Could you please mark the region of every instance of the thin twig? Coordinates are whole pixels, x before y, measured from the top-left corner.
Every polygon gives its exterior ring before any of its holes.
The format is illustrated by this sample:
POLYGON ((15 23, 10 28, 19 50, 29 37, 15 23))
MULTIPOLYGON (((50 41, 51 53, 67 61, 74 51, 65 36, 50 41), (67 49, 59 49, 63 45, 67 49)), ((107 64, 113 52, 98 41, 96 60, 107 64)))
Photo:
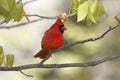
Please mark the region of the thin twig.
POLYGON ((25 73, 21 70, 20 69, 20 73, 21 73, 26 76, 29 77, 33 77, 33 75, 29 75, 25 73))
POLYGON ((55 16, 51 17, 43 16, 36 14, 27 14, 28 17, 37 17, 45 19, 56 19, 58 17, 60 16, 55 16))
POLYGON ((27 69, 38 68, 45 68, 45 69, 49 68, 47 69, 52 68, 62 68, 75 67, 82 67, 95 66, 102 63, 115 59, 120 58, 120 54, 116 54, 108 57, 106 57, 102 59, 96 60, 98 61, 94 61, 83 63, 72 63, 58 64, 46 64, 40 65, 40 63, 35 64, 31 64, 19 66, 13 67, 0 67, 0 71, 19 71, 27 69))
POLYGON ((40 21, 44 19, 55 19, 59 16, 50 17, 42 16, 35 14, 31 14, 27 16, 30 17, 38 17, 39 19, 32 20, 29 22, 18 23, 18 24, 7 26, 0 26, 0 29, 9 29, 18 27, 32 23, 40 21))

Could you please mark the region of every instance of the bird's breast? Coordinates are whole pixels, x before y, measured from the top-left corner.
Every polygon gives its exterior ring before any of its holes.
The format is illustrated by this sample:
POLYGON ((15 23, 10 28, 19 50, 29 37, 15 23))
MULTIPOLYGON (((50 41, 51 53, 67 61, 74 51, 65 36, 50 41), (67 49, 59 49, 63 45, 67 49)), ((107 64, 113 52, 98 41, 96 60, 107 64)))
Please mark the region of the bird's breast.
POLYGON ((62 34, 58 31, 47 31, 44 36, 42 40, 42 48, 49 50, 54 50, 59 48, 63 46, 64 44, 64 39, 63 34, 62 34))

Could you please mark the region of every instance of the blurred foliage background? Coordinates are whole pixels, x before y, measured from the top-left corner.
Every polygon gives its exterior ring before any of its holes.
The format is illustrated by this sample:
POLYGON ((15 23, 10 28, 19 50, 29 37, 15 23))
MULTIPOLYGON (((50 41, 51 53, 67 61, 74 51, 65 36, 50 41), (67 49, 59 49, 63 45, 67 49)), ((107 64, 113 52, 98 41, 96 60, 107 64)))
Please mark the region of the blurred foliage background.
MULTIPOLYGON (((47 29, 56 21, 54 20, 49 20, 45 19, 38 22, 23 26, 17 28, 7 29, 0 29, 0 45, 2 45, 5 53, 11 53, 15 55, 15 66, 19 65, 37 63, 41 61, 38 59, 33 58, 33 55, 41 49, 40 43, 42 36, 47 29)), ((19 72, 0 72, 0 79, 3 80, 9 79, 14 80, 27 80, 25 79, 34 80, 119 80, 120 78, 120 72, 119 68, 120 64, 120 59, 116 59, 108 62, 103 63, 94 67, 76 68, 72 68, 52 69, 36 69, 24 70, 25 73, 33 75, 35 77, 27 77, 22 74, 19 72)), ((107 56, 116 54, 120 52, 120 44, 119 46, 120 41, 120 37, 119 26, 118 28, 106 35, 105 38, 93 42, 89 42, 81 45, 77 45, 63 50, 52 55, 52 57, 45 63, 63 63, 86 62, 100 59, 107 56)), ((115 15, 120 13, 119 4, 120 4, 120 0, 100 0, 103 1, 103 2, 105 9, 109 16, 108 17, 104 16, 101 16, 98 21, 97 24, 93 24, 90 26, 88 26, 84 23, 77 23, 76 20, 76 15, 73 16, 69 18, 69 20, 64 24, 67 28, 67 30, 64 35, 65 37, 65 44, 70 43, 76 41, 87 39, 92 37, 96 37, 100 35, 108 29, 110 25, 117 23, 114 19, 115 15)), ((50 1, 42 0, 38 0, 26 6, 25 5, 25 9, 26 13, 33 14, 37 14, 45 16, 54 16, 59 14, 63 12, 68 12, 70 4, 70 0, 48 0, 50 1)), ((8 22, 10 23, 6 25, 11 25, 12 23, 13 22, 8 22)), ((27 0, 23 0, 24 3, 27 0)))

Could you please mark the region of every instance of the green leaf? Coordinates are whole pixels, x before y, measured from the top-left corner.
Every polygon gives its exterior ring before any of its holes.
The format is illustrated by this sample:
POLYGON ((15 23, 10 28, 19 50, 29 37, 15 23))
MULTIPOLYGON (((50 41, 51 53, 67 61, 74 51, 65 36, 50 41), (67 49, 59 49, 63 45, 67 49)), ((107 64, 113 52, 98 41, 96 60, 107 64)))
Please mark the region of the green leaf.
POLYGON ((4 18, 1 14, 0 16, 0 20, 4 18))
POLYGON ((22 2, 19 2, 16 6, 14 18, 14 21, 20 21, 22 19, 23 15, 23 6, 22 2))
POLYGON ((2 8, 3 8, 7 11, 9 11, 9 6, 7 0, 0 0, 0 4, 2 8))
POLYGON ((7 54, 5 59, 4 64, 6 67, 12 67, 14 62, 14 55, 12 54, 7 54))
POLYGON ((8 12, 9 11, 5 10, 3 7, 2 8, 0 4, 0 15, 2 16, 6 16, 8 12))
POLYGON ((23 3, 21 1, 17 3, 16 4, 16 0, 0 0, 0 16, 3 16, 5 19, 7 23, 12 19, 15 21, 19 21, 25 16, 26 19, 30 22, 30 21, 23 8, 23 3))
POLYGON ((77 22, 79 22, 85 19, 88 13, 88 1, 85 1, 84 3, 78 6, 77 13, 78 11, 77 16, 77 22))
POLYGON ((107 12, 105 10, 103 4, 101 1, 95 0, 92 7, 91 6, 91 10, 95 19, 97 19, 102 15, 107 12))
POLYGON ((99 7, 100 9, 98 0, 95 0, 92 5, 91 8, 91 12, 93 15, 96 20, 99 16, 99 7))
POLYGON ((3 48, 4 47, 0 46, 0 67, 2 64, 4 59, 4 55, 3 48))
POLYGON ((15 6, 16 8, 16 0, 8 0, 6 1, 10 4, 8 4, 11 11, 15 6))
POLYGON ((14 14, 13 10, 15 9, 12 10, 9 12, 8 13, 5 17, 7 23, 12 19, 14 18, 14 14))
POLYGON ((81 3, 81 0, 76 0, 80 3, 81 3))
POLYGON ((93 23, 92 22, 88 16, 87 15, 86 21, 88 26, 89 26, 93 23))
POLYGON ((87 18, 93 22, 96 23, 96 20, 95 20, 93 12, 91 8, 94 6, 93 2, 91 0, 87 2, 89 3, 88 13, 88 17, 87 18))
POLYGON ((72 8, 77 8, 77 3, 78 5, 77 0, 71 0, 72 4, 72 8))
POLYGON ((89 26, 93 23, 91 22, 96 23, 96 21, 99 17, 105 13, 105 10, 103 5, 101 1, 95 0, 93 1, 89 0, 88 3, 89 1, 89 6, 88 15, 86 19, 87 24, 88 24, 89 26))
POLYGON ((98 4, 99 8, 99 16, 105 13, 106 14, 107 14, 104 7, 103 3, 102 3, 100 0, 98 4))
MULTIPOLYGON (((16 14, 17 14, 16 9, 16 4, 13 2, 16 0, 12 0, 13 1, 9 4, 10 8, 11 9, 5 17, 7 24, 12 18, 13 20, 16 14)), ((10 1, 10 0, 9 0, 9 1, 10 1)))

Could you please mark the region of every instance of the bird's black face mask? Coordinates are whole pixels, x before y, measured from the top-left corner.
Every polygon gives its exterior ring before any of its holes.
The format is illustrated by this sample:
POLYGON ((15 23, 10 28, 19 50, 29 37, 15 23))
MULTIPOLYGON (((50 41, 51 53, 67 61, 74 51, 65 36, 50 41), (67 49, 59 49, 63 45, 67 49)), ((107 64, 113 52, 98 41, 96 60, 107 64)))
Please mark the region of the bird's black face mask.
POLYGON ((60 28, 59 29, 61 33, 65 33, 64 32, 66 29, 67 28, 63 25, 62 25, 58 27, 60 28))

